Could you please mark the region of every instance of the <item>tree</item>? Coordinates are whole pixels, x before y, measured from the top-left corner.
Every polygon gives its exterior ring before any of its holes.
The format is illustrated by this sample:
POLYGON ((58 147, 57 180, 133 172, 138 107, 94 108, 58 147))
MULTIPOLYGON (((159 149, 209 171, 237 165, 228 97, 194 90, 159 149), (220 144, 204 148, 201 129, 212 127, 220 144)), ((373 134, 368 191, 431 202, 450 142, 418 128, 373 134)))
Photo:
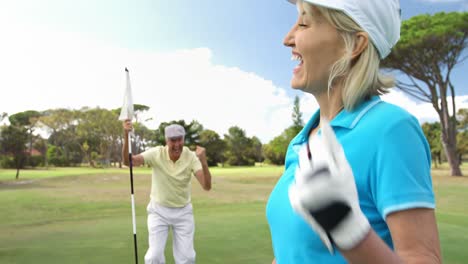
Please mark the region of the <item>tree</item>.
MULTIPOLYGON (((137 104, 133 104, 134 112, 134 127, 133 136, 134 134, 132 145, 132 152, 139 153, 145 150, 147 145, 151 144, 151 139, 155 137, 153 137, 153 131, 147 128, 143 123, 139 122, 140 116, 142 114, 150 109, 150 107, 145 105, 137 104)), ((119 162, 119 167, 121 167, 121 153, 119 154, 117 150, 122 146, 115 143, 112 147, 112 154, 111 156, 113 160, 117 159, 119 162)), ((118 108, 110 111, 119 117, 122 108, 118 108)), ((121 124, 119 130, 120 135, 118 141, 123 143, 121 128, 121 124)))
POLYGON ((215 131, 207 129, 208 130, 203 130, 200 134, 200 145, 204 147, 206 150, 207 162, 209 166, 215 166, 219 163, 223 163, 225 161, 224 152, 226 148, 226 144, 215 131))
POLYGON ((140 114, 149 110, 150 108, 149 106, 138 104, 134 104, 134 113, 136 122, 138 122, 138 118, 140 114))
POLYGON ((289 142, 284 132, 281 135, 276 137, 267 144, 264 147, 263 152, 268 162, 273 164, 280 165, 284 165, 285 157, 287 149, 289 142))
POLYGON ((408 77, 409 82, 397 81, 397 87, 412 96, 422 101, 431 103, 438 114, 441 125, 442 144, 451 169, 451 176, 461 176, 460 164, 457 154, 456 140, 457 134, 456 123, 455 88, 450 78, 455 66, 467 57, 462 57, 468 44, 468 12, 455 12, 447 13, 441 12, 433 15, 428 14, 416 16, 402 23, 400 40, 391 53, 383 62, 383 67, 401 72, 408 77))
POLYGON ((464 155, 468 154, 468 109, 466 108, 461 108, 457 113, 458 126, 457 143, 457 150, 459 154, 459 158, 460 164, 462 163, 464 155))
POLYGON ((297 95, 294 100, 293 110, 292 115, 292 120, 293 124, 282 132, 282 134, 276 137, 266 145, 264 147, 264 155, 267 160, 272 163, 279 165, 283 165, 286 154, 287 149, 290 142, 303 128, 302 114, 300 110, 300 100, 297 95))
POLYGON ((247 165, 255 165, 255 158, 253 154, 252 147, 252 139, 247 137, 244 130, 237 126, 233 126, 228 129, 228 134, 224 134, 224 138, 227 146, 226 151, 226 156, 227 160, 226 162, 230 165, 238 166, 247 165))
POLYGON ((195 149, 195 145, 200 145, 200 133, 204 130, 203 125, 201 125, 198 121, 194 120, 184 127, 186 133, 185 138, 185 142, 191 149, 195 149))
POLYGON ((461 108, 463 109, 459 109, 458 113, 457 111, 458 128, 461 130, 468 130, 468 108, 461 108))
POLYGON ((11 126, 6 127, 1 130, 0 139, 0 152, 5 156, 12 155, 15 168, 17 170, 15 179, 19 179, 19 172, 21 168, 23 168, 26 155, 26 146, 28 139, 28 133, 26 128, 19 126, 9 125, 11 126))
POLYGON ((4 112, 0 114, 0 122, 4 121, 2 120, 4 119, 9 115, 5 112, 4 112))
POLYGON ((48 142, 46 145, 46 151, 45 164, 51 164, 57 166, 67 166, 79 163, 83 160, 81 153, 80 144, 78 139, 78 135, 76 131, 77 124, 79 124, 80 112, 76 110, 71 110, 59 108, 60 109, 50 109, 42 112, 39 122, 42 128, 46 129, 49 133, 48 142), (56 146, 53 150, 49 151, 48 146, 56 146), (53 160, 49 160, 49 157, 53 157, 53 160))
POLYGON ((290 127, 285 131, 287 135, 286 135, 289 145, 289 141, 297 134, 301 131, 304 125, 304 123, 302 119, 302 113, 300 110, 300 100, 298 96, 295 96, 293 109, 292 118, 293 123, 291 127, 290 127))
POLYGON ((251 139, 252 144, 251 146, 253 158, 254 158, 255 162, 263 162, 265 158, 264 157, 263 150, 263 146, 259 138, 255 136, 254 135, 251 139))
MULTIPOLYGON (((133 105, 134 111, 135 124, 139 122, 139 115, 143 113, 144 112, 148 111, 151 108, 148 106, 139 104, 135 104, 133 105)), ((122 108, 118 108, 116 109, 110 110, 118 116, 120 115, 121 109, 122 108)))
POLYGON ((422 129, 425 135, 429 145, 431 153, 432 161, 436 168, 438 164, 441 164, 442 145, 441 142, 441 127, 439 122, 435 122, 433 123, 426 123, 422 124, 422 129))
POLYGON ((26 164, 28 164, 29 166, 32 151, 33 141, 33 132, 34 132, 38 122, 41 115, 38 111, 32 110, 27 110, 29 111, 20 112, 10 116, 9 119, 11 125, 18 127, 20 126, 25 127, 28 134, 29 143, 28 146, 28 155, 26 155, 26 164))
POLYGON ((90 109, 82 108, 77 129, 77 133, 79 137, 79 144, 83 152, 91 167, 95 166, 96 159, 107 167, 111 161, 112 151, 115 150, 114 145, 116 145, 122 134, 122 126, 115 112, 106 109, 96 108, 90 109))
POLYGON ((299 128, 293 125, 288 128, 284 130, 282 134, 276 137, 266 145, 264 147, 264 154, 266 159, 270 162, 277 165, 284 165, 285 159, 286 154, 288 146, 291 140, 297 135, 298 131, 296 130, 299 128))
POLYGON ((56 166, 70 166, 78 164, 82 162, 83 156, 77 131, 77 125, 73 124, 63 129, 58 130, 52 133, 48 138, 48 143, 47 148, 54 146, 52 151, 46 150, 47 163, 56 166), (50 160, 50 153, 55 151, 53 160, 50 160))
POLYGON ((48 167, 47 152, 47 139, 41 138, 43 137, 38 137, 38 138, 34 143, 33 147, 38 150, 41 154, 43 161, 42 159, 42 164, 46 167, 48 167))
POLYGON ((135 148, 133 148, 133 152, 136 153, 140 153, 144 151, 151 142, 151 138, 153 138, 154 131, 148 128, 142 123, 135 123, 134 126, 134 142, 135 148))
POLYGON ((460 132, 457 135, 457 151, 459 154, 459 159, 460 165, 463 161, 463 157, 468 154, 468 131, 465 130, 460 132))
POLYGON ((302 113, 300 110, 300 100, 298 96, 296 94, 294 101, 293 111, 292 116, 293 122, 293 126, 300 127, 302 128, 304 124, 302 118, 302 113))
POLYGON ((165 137, 164 132, 166 127, 172 124, 178 124, 185 128, 185 143, 191 150, 195 149, 195 146, 200 144, 199 142, 200 138, 200 134, 203 130, 203 127, 198 121, 194 120, 188 124, 186 124, 185 120, 180 120, 176 121, 175 120, 168 122, 162 122, 157 129, 154 134, 154 140, 157 144, 161 145, 165 145, 165 137))

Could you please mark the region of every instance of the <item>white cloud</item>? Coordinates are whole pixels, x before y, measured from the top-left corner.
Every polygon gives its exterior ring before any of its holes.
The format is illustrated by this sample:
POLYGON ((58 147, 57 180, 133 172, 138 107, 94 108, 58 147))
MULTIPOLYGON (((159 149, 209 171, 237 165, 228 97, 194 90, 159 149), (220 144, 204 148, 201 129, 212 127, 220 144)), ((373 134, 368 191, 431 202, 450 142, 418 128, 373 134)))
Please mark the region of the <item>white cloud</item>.
POLYGON ((134 82, 135 92, 135 102, 142 102, 152 107, 152 111, 156 122, 184 119, 188 121, 196 119, 207 128, 214 130, 221 134, 227 133, 229 127, 236 125, 245 130, 248 136, 257 136, 264 142, 279 134, 291 121, 290 114, 292 107, 292 101, 283 90, 274 86, 272 82, 264 79, 252 73, 243 72, 241 69, 211 64, 211 53, 207 48, 188 51, 177 52, 167 58, 164 63, 156 63, 155 68, 145 67, 147 74, 143 73, 144 69, 136 70, 146 75, 148 79, 134 82), (148 90, 148 94, 143 93, 139 96, 136 89, 148 90))
POLYGON ((154 118, 149 124, 150 128, 156 128, 160 122, 183 119, 189 122, 195 119, 209 129, 215 130, 221 135, 226 134, 229 127, 236 125, 245 130, 248 136, 258 136, 264 143, 281 133, 291 122, 292 100, 283 89, 253 73, 245 72, 238 68, 212 64, 212 52, 206 48, 163 53, 129 50, 89 40, 86 36, 68 33, 17 27, 0 29, 0 34, 7 37, 0 44, 0 71, 3 76, 0 101, 0 112, 14 113, 30 109, 39 110, 62 107, 76 109, 86 106, 112 109, 122 106, 125 79, 124 68, 129 67, 131 77, 134 102, 150 106, 149 115, 154 118))
MULTIPOLYGON (((418 103, 414 101, 406 94, 399 90, 393 89, 390 93, 382 96, 382 100, 392 103, 401 107, 405 109, 416 117, 417 117, 420 123, 429 122, 439 122, 438 116, 431 103, 418 103)), ((468 108, 468 95, 462 96, 455 96, 456 111, 461 108, 468 108)), ((451 103, 451 96, 446 99, 451 103)), ((448 113, 452 114, 451 108, 448 113)))

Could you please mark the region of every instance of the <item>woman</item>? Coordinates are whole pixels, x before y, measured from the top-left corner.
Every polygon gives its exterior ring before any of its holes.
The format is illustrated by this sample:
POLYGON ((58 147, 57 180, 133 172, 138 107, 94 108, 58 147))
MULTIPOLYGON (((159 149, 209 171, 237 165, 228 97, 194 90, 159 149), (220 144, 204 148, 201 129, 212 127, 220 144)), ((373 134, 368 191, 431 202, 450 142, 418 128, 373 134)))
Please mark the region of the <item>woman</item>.
POLYGON ((378 1, 372 0, 300 0, 296 3, 298 10, 298 20, 286 36, 283 44, 292 49, 292 58, 298 61, 298 66, 294 68, 291 83, 292 87, 314 95, 320 108, 312 117, 301 132, 291 141, 286 156, 284 173, 272 191, 266 208, 275 258, 272 263, 284 264, 327 263, 441 263, 440 245, 434 211, 435 205, 430 172, 430 154, 427 143, 417 120, 405 110, 382 101, 379 96, 395 85, 393 79, 379 74, 379 62, 388 55, 399 38, 400 22, 399 2, 395 0, 378 1))

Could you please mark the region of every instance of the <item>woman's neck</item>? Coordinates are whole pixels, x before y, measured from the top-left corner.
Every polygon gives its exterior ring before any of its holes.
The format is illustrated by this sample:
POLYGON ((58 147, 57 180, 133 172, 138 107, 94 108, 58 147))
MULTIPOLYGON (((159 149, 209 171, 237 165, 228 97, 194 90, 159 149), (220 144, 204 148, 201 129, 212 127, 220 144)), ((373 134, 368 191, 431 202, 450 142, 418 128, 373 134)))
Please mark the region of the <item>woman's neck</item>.
POLYGON ((320 120, 323 120, 324 118, 328 120, 332 120, 344 107, 344 106, 341 94, 341 90, 337 87, 333 87, 328 95, 328 93, 322 93, 321 95, 317 96, 316 97, 318 103, 320 108, 320 120))
POLYGON ((319 95, 315 96, 320 108, 320 118, 319 123, 317 127, 311 131, 310 136, 312 136, 319 129, 320 125, 324 119, 330 121, 335 118, 344 107, 343 101, 342 100, 341 93, 340 89, 336 89, 332 88, 329 95, 326 92, 319 95))

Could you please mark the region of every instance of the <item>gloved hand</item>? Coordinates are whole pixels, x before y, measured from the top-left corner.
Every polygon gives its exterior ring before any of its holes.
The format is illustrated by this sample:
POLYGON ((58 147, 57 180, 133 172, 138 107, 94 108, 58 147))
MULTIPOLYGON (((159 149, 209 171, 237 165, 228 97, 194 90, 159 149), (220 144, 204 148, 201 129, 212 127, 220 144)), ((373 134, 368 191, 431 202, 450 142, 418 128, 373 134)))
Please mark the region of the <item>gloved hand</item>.
POLYGON ((346 158, 342 147, 337 140, 332 128, 327 121, 322 121, 321 128, 321 135, 315 135, 307 145, 299 152, 299 164, 295 176, 295 182, 289 187, 289 199, 294 210, 301 215, 316 232, 331 253, 333 254, 333 244, 345 250, 355 247, 363 240, 370 230, 370 225, 367 219, 360 209, 358 197, 352 170, 346 158))

